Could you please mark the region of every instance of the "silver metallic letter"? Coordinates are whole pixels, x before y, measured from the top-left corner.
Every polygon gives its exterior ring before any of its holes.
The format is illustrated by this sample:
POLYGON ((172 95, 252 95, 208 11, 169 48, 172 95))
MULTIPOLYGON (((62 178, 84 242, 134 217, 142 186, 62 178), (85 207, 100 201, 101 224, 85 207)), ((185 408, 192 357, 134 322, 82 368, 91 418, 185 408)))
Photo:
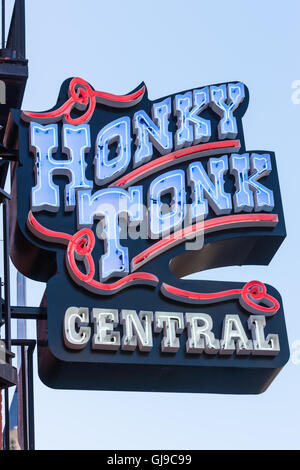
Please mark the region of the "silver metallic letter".
POLYGON ((161 348, 162 352, 177 352, 180 346, 179 338, 175 334, 181 334, 184 328, 183 313, 173 312, 155 312, 155 323, 154 332, 161 332, 164 328, 164 334, 163 338, 161 342, 161 348))
POLYGON ((194 353, 198 354, 204 351, 209 354, 215 354, 219 352, 220 345, 219 340, 215 339, 214 333, 212 331, 213 324, 212 319, 208 314, 202 313, 186 313, 186 322, 188 334, 188 339, 186 343, 186 349, 187 353, 194 353))
POLYGON ((153 348, 152 330, 153 312, 145 311, 141 311, 138 317, 135 310, 121 310, 121 321, 123 325, 124 331, 124 335, 122 339, 122 350, 132 351, 136 349, 137 344, 138 344, 140 351, 149 351, 153 348))
POLYGON ((65 312, 64 321, 64 325, 63 332, 64 342, 67 347, 71 349, 84 349, 89 340, 91 335, 91 328, 88 326, 81 326, 81 323, 89 323, 89 312, 88 308, 69 307, 65 312))
POLYGON ((94 324, 94 334, 92 340, 92 349, 111 350, 115 350, 119 349, 120 345, 120 332, 113 331, 113 328, 118 325, 118 310, 112 309, 108 309, 92 308, 92 320, 94 324))
POLYGON ((277 334, 269 334, 266 339, 264 333, 264 328, 266 325, 266 321, 265 316, 261 315, 251 315, 248 320, 248 328, 252 331, 253 345, 253 355, 277 355, 280 351, 279 338, 277 334))
POLYGON ((236 354, 241 355, 247 355, 251 353, 253 349, 252 341, 248 339, 243 327, 240 319, 238 315, 231 314, 233 315, 226 315, 226 316, 223 322, 223 327, 222 338, 220 342, 220 354, 232 354, 236 350, 236 354))

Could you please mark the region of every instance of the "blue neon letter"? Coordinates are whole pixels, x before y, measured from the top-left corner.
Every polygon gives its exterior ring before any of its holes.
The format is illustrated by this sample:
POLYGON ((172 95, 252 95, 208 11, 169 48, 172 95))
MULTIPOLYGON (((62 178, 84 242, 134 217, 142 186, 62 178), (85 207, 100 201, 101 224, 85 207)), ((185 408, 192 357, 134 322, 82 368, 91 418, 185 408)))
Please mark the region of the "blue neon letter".
POLYGON ((122 117, 108 124, 99 131, 96 141, 96 154, 94 162, 95 168, 95 181, 97 185, 101 186, 113 180, 125 172, 130 162, 131 154, 130 119, 129 117, 122 117), (108 158, 109 154, 109 144, 118 141, 118 153, 114 158, 110 159, 108 158))
POLYGON ((216 112, 221 118, 218 128, 219 139, 235 138, 238 132, 236 119, 233 115, 233 112, 243 100, 245 96, 244 85, 241 83, 234 84, 234 83, 227 84, 229 85, 210 86, 211 98, 211 102, 210 104, 214 112, 216 112))
POLYGON ((249 158, 249 154, 247 153, 242 155, 237 154, 233 154, 230 159, 230 169, 235 178, 236 193, 233 197, 234 208, 235 212, 239 212, 243 211, 250 212, 254 209, 256 211, 271 211, 274 207, 274 200, 273 191, 267 188, 256 180, 259 179, 269 174, 272 170, 270 156, 269 154, 265 154, 261 155, 253 153, 249 158), (249 171, 251 171, 251 176, 249 176, 249 171))
POLYGON ((59 187, 53 183, 53 175, 64 175, 68 176, 70 182, 65 186, 65 211, 71 211, 74 209, 76 202, 75 192, 80 188, 92 188, 92 181, 87 180, 85 176, 86 163, 85 160, 85 152, 89 151, 90 147, 90 134, 89 125, 74 126, 65 124, 63 126, 62 135, 63 139, 62 146, 62 150, 68 155, 68 159, 60 160, 53 159, 52 154, 57 150, 58 142, 58 132, 56 124, 43 126, 33 122, 30 125, 30 149, 34 152, 35 158, 35 167, 36 185, 32 188, 31 199, 31 205, 32 211, 36 211, 45 210, 55 212, 59 209, 59 187))
POLYGON ((148 196, 148 205, 150 216, 150 234, 151 238, 157 238, 162 235, 170 234, 171 231, 181 226, 183 222, 185 214, 185 200, 186 196, 185 191, 185 174, 183 170, 175 170, 163 174, 153 180, 150 186, 148 196), (162 194, 171 193, 172 199, 169 212, 164 211, 163 204, 161 200, 162 194))
POLYGON ((101 256, 100 265, 100 278, 101 282, 105 281, 112 276, 123 276, 127 275, 129 271, 128 248, 120 246, 120 237, 119 216, 122 214, 128 214, 130 221, 141 221, 143 216, 142 199, 142 186, 131 187, 128 191, 118 188, 108 188, 99 190, 92 195, 90 191, 78 191, 78 227, 92 227, 94 218, 100 219, 104 216, 104 227, 105 243, 104 249, 105 253, 101 256))
POLYGON ((175 136, 175 148, 178 149, 190 145, 208 141, 211 136, 211 126, 209 121, 199 117, 199 114, 209 105, 209 90, 207 86, 205 88, 193 91, 193 100, 192 97, 192 92, 188 92, 183 95, 176 95, 174 99, 174 104, 175 114, 177 117, 177 125, 178 129, 175 136))
POLYGON ((168 121, 171 111, 171 101, 169 97, 167 99, 158 103, 154 103, 152 109, 152 121, 143 110, 139 111, 134 115, 133 122, 133 128, 136 135, 136 141, 137 149, 134 156, 134 166, 136 167, 150 160, 153 154, 153 144, 158 151, 162 154, 168 153, 172 148, 172 133, 168 131, 168 121), (157 122, 157 126, 153 121, 157 122))
POLYGON ((189 165, 188 172, 188 180, 192 190, 192 220, 198 220, 208 215, 208 202, 216 214, 218 215, 230 213, 232 207, 230 194, 225 193, 224 188, 224 175, 228 169, 228 158, 226 155, 218 158, 210 158, 208 162, 208 176, 201 162, 196 162, 189 165), (204 192, 208 200, 208 201, 204 198, 204 192))

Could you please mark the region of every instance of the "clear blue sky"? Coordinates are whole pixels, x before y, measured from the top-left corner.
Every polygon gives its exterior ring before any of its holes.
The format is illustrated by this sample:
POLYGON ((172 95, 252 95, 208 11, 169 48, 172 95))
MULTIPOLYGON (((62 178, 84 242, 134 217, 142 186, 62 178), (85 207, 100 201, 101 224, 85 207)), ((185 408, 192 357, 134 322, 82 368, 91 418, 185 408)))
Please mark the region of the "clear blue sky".
MULTIPOLYGON (((218 269, 201 275, 203 279, 242 281, 256 279, 272 284, 280 291, 283 299, 292 359, 264 394, 256 396, 230 396, 199 394, 178 394, 62 391, 49 389, 35 375, 35 396, 36 444, 38 449, 133 449, 137 448, 168 449, 280 449, 299 448, 299 423, 300 363, 292 346, 300 337, 299 291, 300 287, 299 260, 299 238, 300 226, 298 214, 300 127, 300 105, 292 104, 292 82, 300 78, 300 3, 296 0, 287 0, 283 2, 228 0, 203 1, 197 0, 108 1, 88 0, 26 0, 27 28, 27 54, 30 70, 22 109, 41 111, 52 107, 56 101, 61 83, 70 76, 81 76, 97 89, 118 94, 127 93, 144 80, 151 100, 179 91, 215 83, 237 80, 244 82, 250 90, 250 103, 243 120, 247 149, 273 150, 276 155, 288 234, 287 238, 269 266, 218 269)), ((28 305, 38 305, 45 285, 29 281, 27 297, 28 305)), ((35 337, 35 325, 30 323, 29 336, 35 337)), ((15 270, 11 277, 15 284, 15 270)))

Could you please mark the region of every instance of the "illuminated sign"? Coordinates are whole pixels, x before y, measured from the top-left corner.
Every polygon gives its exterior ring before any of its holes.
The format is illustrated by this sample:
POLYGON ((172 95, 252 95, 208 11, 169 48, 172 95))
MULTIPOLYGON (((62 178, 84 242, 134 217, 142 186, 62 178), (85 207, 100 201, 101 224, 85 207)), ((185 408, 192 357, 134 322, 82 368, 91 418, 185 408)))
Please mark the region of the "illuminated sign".
POLYGON ((97 91, 82 79, 72 78, 63 83, 56 107, 46 112, 12 111, 11 130, 17 125, 19 140, 19 159, 12 171, 13 206, 11 224, 13 239, 11 252, 14 263, 23 274, 47 283, 44 302, 47 306, 47 321, 39 323, 39 373, 42 380, 51 387, 91 389, 179 391, 226 393, 258 393, 264 390, 288 360, 289 352, 281 298, 274 288, 259 281, 241 283, 180 279, 188 274, 224 266, 269 263, 285 237, 285 227, 274 153, 269 151, 246 151, 241 120, 248 103, 248 91, 244 84, 237 82, 208 86, 149 101, 144 83, 128 95, 119 96, 97 91))

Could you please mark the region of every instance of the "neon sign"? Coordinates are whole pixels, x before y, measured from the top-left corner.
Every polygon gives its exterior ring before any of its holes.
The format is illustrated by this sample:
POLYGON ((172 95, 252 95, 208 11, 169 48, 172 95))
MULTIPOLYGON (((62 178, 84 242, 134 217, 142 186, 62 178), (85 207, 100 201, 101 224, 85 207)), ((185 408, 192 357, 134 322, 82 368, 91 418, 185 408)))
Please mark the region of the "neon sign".
POLYGON ((266 151, 246 151, 241 120, 248 104, 248 89, 239 82, 208 86, 180 93, 150 102, 144 83, 130 94, 122 96, 96 91, 82 79, 74 78, 63 83, 56 107, 46 112, 11 111, 19 133, 19 161, 13 173, 14 215, 11 221, 14 238, 12 257, 15 264, 25 275, 48 283, 46 293, 48 334, 45 346, 39 349, 41 379, 53 387, 77 388, 188 391, 207 391, 225 393, 257 393, 263 390, 287 360, 289 354, 281 300, 277 291, 259 281, 239 283, 183 280, 179 278, 187 274, 220 266, 269 263, 286 235, 274 153, 266 151), (220 385, 220 376, 227 384, 220 385), (171 378, 179 373, 177 382, 171 378), (196 378, 198 372, 205 381, 196 378), (242 383, 248 375, 250 382, 242 383))

